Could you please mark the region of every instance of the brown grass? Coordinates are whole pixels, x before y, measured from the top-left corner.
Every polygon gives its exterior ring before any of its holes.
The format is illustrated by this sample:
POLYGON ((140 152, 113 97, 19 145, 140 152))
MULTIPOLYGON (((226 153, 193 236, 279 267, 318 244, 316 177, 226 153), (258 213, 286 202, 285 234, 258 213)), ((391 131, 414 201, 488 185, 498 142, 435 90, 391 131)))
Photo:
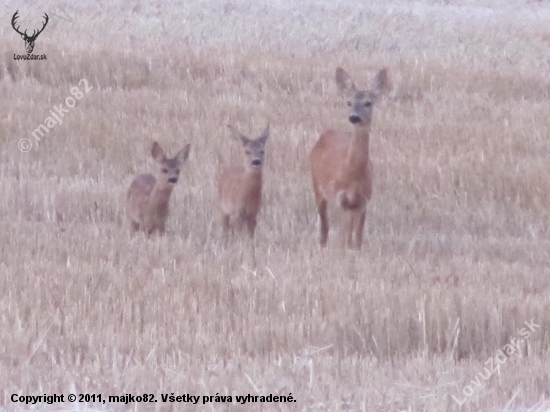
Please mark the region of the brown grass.
MULTIPOLYGON (((36 2, 20 8, 20 22, 39 22, 44 10, 51 21, 36 42, 34 54, 47 53, 48 61, 13 61, 13 53, 24 54, 24 42, 7 24, 15 10, 7 10, 0 49, 6 57, 0 64, 0 88, 3 98, 0 147, 0 327, 3 332, 0 344, 0 409, 29 410, 10 401, 11 394, 37 395, 47 393, 156 394, 158 401, 150 410, 338 411, 548 410, 549 387, 550 179, 548 174, 550 91, 548 72, 549 4, 505 0, 463 1, 451 6, 435 0, 356 3, 347 0, 296 6, 281 0, 264 4, 235 0, 191 2, 86 3, 36 2), (306 159, 320 131, 327 127, 349 128, 345 117, 347 106, 335 89, 334 69, 339 64, 364 83, 386 65, 394 88, 375 109, 371 145, 375 173, 373 199, 368 208, 363 251, 342 251, 330 235, 328 250, 319 251, 313 194, 306 159), (240 244, 222 247, 214 182, 219 168, 239 155, 224 126, 229 122, 242 130, 260 130, 269 122, 271 133, 264 175, 264 201, 256 233, 257 275, 241 269, 240 244), (174 150, 191 141, 191 155, 173 194, 166 236, 128 236, 123 197, 134 175, 155 168, 149 153, 154 140, 174 150), (464 397, 462 391, 496 353, 532 318, 541 327, 460 409, 450 396, 464 397), (160 393, 203 395, 292 394, 298 401, 292 404, 161 404, 160 393), (93 87, 38 144, 30 134, 84 77, 93 87), (17 149, 20 138, 30 138, 34 146, 27 154, 17 149)), ((80 404, 90 410, 134 410, 134 405, 80 404)), ((62 410, 76 410, 77 405, 65 403, 62 410)))

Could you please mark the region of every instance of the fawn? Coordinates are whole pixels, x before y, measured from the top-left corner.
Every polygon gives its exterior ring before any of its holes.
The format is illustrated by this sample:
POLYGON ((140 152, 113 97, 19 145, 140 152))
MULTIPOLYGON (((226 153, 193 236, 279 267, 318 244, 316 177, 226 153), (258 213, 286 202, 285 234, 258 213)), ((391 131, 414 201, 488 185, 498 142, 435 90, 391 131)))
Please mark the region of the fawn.
POLYGON ((257 140, 250 139, 242 134, 229 124, 228 127, 234 139, 241 143, 244 156, 244 166, 231 165, 222 170, 218 183, 218 191, 222 220, 222 225, 225 236, 229 232, 232 220, 236 220, 237 226, 241 228, 246 225, 251 243, 253 267, 255 267, 255 257, 253 240, 259 211, 261 206, 262 196, 262 175, 265 144, 269 136, 269 124, 257 140))
POLYGON ((387 68, 381 69, 372 81, 369 90, 359 90, 353 80, 340 66, 336 70, 336 82, 339 90, 350 97, 348 103, 350 110, 348 120, 353 126, 353 133, 331 130, 327 130, 322 133, 310 153, 310 164, 314 191, 320 222, 320 244, 323 248, 327 243, 329 228, 327 216, 327 202, 333 202, 341 209, 348 213, 349 217, 344 234, 344 241, 348 247, 360 249, 362 245, 363 230, 366 216, 366 206, 372 195, 372 163, 369 157, 369 135, 374 104, 387 87, 388 83, 387 68))
POLYGON ((163 233, 165 232, 165 223, 168 216, 169 208, 169 201, 174 186, 178 181, 180 170, 180 165, 184 163, 188 157, 191 145, 187 144, 174 158, 167 158, 164 151, 157 142, 154 142, 152 148, 152 156, 158 162, 160 167, 156 176, 149 174, 140 174, 133 181, 127 193, 128 213, 132 231, 143 230, 149 235, 156 231, 163 233))

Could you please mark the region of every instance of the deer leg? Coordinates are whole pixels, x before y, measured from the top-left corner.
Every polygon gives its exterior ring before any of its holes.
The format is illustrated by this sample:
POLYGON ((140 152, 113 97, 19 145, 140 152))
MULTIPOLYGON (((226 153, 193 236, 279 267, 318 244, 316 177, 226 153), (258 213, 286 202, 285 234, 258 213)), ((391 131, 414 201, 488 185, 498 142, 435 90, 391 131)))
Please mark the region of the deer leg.
POLYGON ((163 222, 161 223, 159 223, 157 227, 157 230, 159 234, 164 235, 166 231, 165 230, 165 223, 163 222))
POLYGON ((246 221, 248 230, 249 237, 250 247, 251 260, 252 270, 256 270, 256 261, 255 250, 254 237, 256 224, 257 222, 256 217, 249 217, 246 221))
POLYGON ((329 226, 328 222, 327 211, 327 201, 322 198, 318 198, 317 203, 320 225, 320 246, 325 248, 328 238, 329 226))
POLYGON ((248 217, 248 219, 246 219, 246 222, 250 239, 253 240, 254 238, 255 229, 257 221, 255 217, 248 217))
POLYGON ((358 250, 360 250, 362 246, 362 242, 364 229, 364 226, 366 218, 366 210, 361 211, 363 212, 359 212, 355 226, 355 235, 356 245, 355 245, 358 250))
POLYGON ((230 228, 230 219, 229 215, 223 214, 221 217, 221 222, 223 238, 226 240, 227 240, 229 234, 230 228))
POLYGON ((236 217, 236 225, 235 225, 239 235, 242 235, 243 229, 244 231, 245 226, 248 227, 249 223, 248 224, 249 217, 245 211, 241 210, 236 217))
POLYGON ((130 228, 131 234, 135 234, 139 229, 139 225, 136 221, 132 220, 130 222, 130 228))
POLYGON ((344 248, 346 245, 349 249, 353 247, 353 239, 354 229, 356 217, 355 213, 350 211, 349 213, 348 211, 348 217, 344 230, 343 236, 343 240, 344 248))

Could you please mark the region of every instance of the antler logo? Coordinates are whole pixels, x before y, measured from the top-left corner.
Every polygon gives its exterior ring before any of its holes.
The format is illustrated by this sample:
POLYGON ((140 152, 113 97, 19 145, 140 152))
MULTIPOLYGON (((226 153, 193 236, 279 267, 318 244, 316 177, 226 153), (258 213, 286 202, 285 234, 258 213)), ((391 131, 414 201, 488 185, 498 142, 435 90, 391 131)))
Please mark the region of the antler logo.
POLYGON ((12 26, 17 33, 21 35, 21 36, 25 42, 25 46, 28 54, 32 53, 34 47, 35 41, 39 34, 43 31, 47 24, 49 20, 49 18, 47 14, 44 15, 45 21, 41 29, 37 33, 35 29, 30 37, 27 34, 27 30, 24 32, 19 31, 19 26, 15 27, 16 21, 18 17, 18 11, 16 11, 12 18, 12 26))

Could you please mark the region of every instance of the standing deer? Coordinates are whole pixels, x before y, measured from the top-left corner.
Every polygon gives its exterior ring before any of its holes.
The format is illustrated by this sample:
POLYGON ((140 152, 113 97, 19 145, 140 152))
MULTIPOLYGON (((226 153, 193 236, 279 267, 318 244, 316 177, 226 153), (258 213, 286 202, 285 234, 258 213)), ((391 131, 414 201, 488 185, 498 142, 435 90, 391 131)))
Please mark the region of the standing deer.
POLYGON ((33 30, 33 34, 30 36, 27 35, 27 30, 24 32, 19 31, 19 26, 15 27, 16 21, 18 17, 18 11, 16 11, 12 18, 12 26, 15 31, 22 37, 25 42, 26 50, 28 54, 32 53, 34 46, 35 41, 39 34, 43 31, 47 24, 49 20, 49 18, 47 14, 44 15, 45 21, 41 29, 36 32, 36 30, 33 30))
POLYGON ((234 139, 241 143, 244 156, 244 162, 243 166, 232 165, 223 169, 218 182, 218 190, 220 206, 222 217, 222 225, 224 233, 227 237, 231 224, 231 220, 235 220, 239 229, 246 225, 251 243, 252 262, 254 269, 256 265, 253 240, 259 211, 261 206, 262 196, 262 175, 265 144, 269 136, 269 124, 257 140, 250 139, 242 134, 229 124, 228 126, 234 139))
POLYGON ((149 174, 142 174, 137 176, 131 184, 127 194, 128 213, 132 231, 143 230, 149 235, 157 230, 161 233, 165 233, 165 223, 168 216, 169 208, 169 201, 174 185, 177 183, 180 171, 180 166, 187 160, 190 150, 190 144, 188 144, 173 158, 167 158, 163 150, 156 141, 154 142, 151 153, 153 157, 159 164, 159 170, 156 176, 149 174))
POLYGON ((369 157, 369 135, 371 123, 373 106, 382 92, 387 88, 388 76, 385 68, 380 71, 372 81, 370 90, 358 90, 354 80, 339 66, 336 70, 336 82, 340 91, 349 96, 348 104, 350 108, 348 119, 353 126, 353 133, 330 130, 323 131, 310 154, 310 164, 317 207, 320 220, 320 244, 323 248, 327 243, 329 228, 327 216, 327 202, 333 202, 348 214, 348 220, 345 230, 344 242, 351 248, 361 249, 367 202, 371 199, 372 189, 372 163, 369 157))

